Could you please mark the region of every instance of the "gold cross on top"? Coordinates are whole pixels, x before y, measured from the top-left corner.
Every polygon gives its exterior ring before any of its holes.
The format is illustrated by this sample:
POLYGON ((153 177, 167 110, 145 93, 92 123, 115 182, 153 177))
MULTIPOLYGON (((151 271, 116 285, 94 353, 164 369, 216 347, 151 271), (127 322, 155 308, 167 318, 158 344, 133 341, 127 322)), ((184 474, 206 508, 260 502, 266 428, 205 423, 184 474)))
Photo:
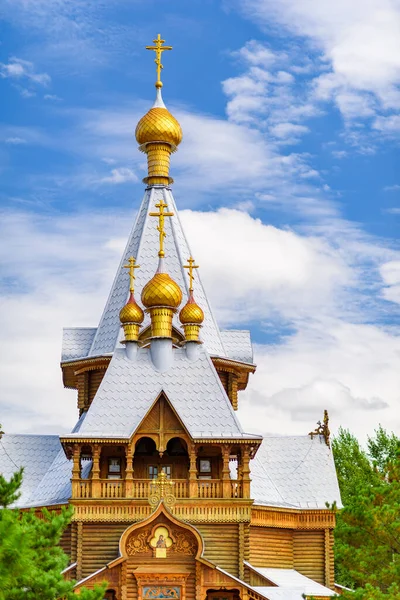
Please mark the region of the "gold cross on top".
POLYGON ((154 62, 156 63, 157 71, 157 80, 155 85, 157 89, 162 87, 161 76, 161 71, 163 68, 161 61, 162 52, 168 50, 172 50, 172 46, 162 46, 165 44, 165 40, 161 39, 160 33, 157 38, 153 40, 154 46, 146 46, 146 49, 155 51, 156 55, 154 62))
POLYGON ((193 292, 193 283, 194 277, 193 270, 199 268, 199 266, 195 264, 195 261, 191 256, 188 260, 188 264, 183 266, 185 267, 183 268, 188 269, 189 279, 189 292, 193 292))
POLYGON ((159 232, 159 244, 160 246, 158 254, 160 258, 165 256, 164 249, 164 239, 166 235, 164 228, 164 221, 165 217, 170 217, 175 214, 172 212, 164 212, 164 208, 168 208, 168 205, 161 200, 155 205, 157 209, 159 207, 159 212, 155 213, 150 211, 149 216, 158 217, 159 221, 159 224, 157 228, 159 232))
POLYGON ((129 269, 130 285, 130 292, 133 293, 134 291, 134 283, 135 277, 134 270, 138 268, 140 268, 140 266, 136 264, 135 258, 132 255, 128 260, 128 264, 123 266, 125 267, 123 268, 129 269))

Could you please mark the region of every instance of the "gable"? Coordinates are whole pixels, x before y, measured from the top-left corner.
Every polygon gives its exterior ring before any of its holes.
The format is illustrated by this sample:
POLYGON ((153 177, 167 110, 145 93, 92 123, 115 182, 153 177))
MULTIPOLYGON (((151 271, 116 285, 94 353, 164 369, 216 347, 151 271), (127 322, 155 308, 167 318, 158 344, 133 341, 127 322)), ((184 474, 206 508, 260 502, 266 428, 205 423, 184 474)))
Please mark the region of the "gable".
POLYGON ((164 434, 188 434, 184 426, 176 414, 165 395, 161 394, 160 396, 143 420, 136 431, 136 435, 141 434, 163 433, 164 434))

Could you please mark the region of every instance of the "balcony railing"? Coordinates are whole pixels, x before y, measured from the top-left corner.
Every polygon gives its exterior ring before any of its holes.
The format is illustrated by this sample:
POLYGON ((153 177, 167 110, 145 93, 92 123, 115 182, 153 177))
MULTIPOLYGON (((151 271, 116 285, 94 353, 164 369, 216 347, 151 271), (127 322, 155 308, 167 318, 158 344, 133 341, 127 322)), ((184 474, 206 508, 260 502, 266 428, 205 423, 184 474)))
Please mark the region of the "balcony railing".
MULTIPOLYGON (((102 499, 119 499, 123 498, 140 499, 148 499, 152 492, 155 485, 153 480, 145 479, 134 479, 129 481, 129 491, 127 494, 127 485, 124 479, 117 480, 103 479, 94 480, 88 479, 80 479, 73 483, 73 497, 81 499, 90 499, 94 497, 102 499)), ((232 498, 242 498, 242 485, 240 481, 236 480, 231 480, 225 481, 218 479, 200 480, 196 480, 192 488, 192 496, 190 496, 189 480, 173 480, 173 486, 171 486, 171 493, 178 499, 193 497, 205 499, 217 499, 225 497, 232 498)))

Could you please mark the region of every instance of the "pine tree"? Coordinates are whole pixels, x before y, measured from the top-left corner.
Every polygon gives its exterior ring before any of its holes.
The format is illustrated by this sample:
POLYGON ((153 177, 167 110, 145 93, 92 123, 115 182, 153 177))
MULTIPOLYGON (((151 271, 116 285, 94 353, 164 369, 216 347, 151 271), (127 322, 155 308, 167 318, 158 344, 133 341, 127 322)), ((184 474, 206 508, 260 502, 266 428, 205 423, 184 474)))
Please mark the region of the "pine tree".
POLYGON ((59 514, 43 509, 39 518, 33 511, 23 512, 10 508, 19 497, 23 474, 22 468, 8 481, 0 474, 0 600, 56 600, 60 599, 69 600, 103 600, 105 587, 100 585, 94 590, 82 590, 79 597, 73 593, 74 581, 64 581, 62 570, 67 566, 68 558, 58 545, 63 531, 71 519, 72 509, 63 509, 59 514))
POLYGON ((332 443, 344 507, 337 515, 337 526, 335 534, 336 581, 355 590, 342 596, 356 600, 400 600, 400 441, 393 434, 389 435, 380 426, 374 437, 368 439, 367 451, 363 450, 355 437, 345 430, 340 430, 338 437, 332 443))

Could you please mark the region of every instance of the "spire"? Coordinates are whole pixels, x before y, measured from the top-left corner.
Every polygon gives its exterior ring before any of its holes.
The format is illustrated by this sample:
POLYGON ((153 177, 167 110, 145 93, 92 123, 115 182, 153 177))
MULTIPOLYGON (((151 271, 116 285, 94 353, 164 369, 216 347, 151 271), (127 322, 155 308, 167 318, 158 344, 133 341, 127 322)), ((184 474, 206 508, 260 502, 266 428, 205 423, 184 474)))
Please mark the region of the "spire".
POLYGON ((171 46, 164 46, 164 41, 159 34, 154 41, 154 46, 146 46, 146 49, 154 50, 156 54, 155 62, 157 67, 156 98, 154 105, 140 120, 136 128, 135 135, 141 151, 147 154, 148 175, 143 181, 150 186, 155 185, 168 185, 174 182, 169 173, 170 155, 175 152, 182 139, 182 131, 179 123, 167 109, 164 104, 161 93, 161 71, 163 67, 161 60, 162 51, 173 49, 171 46))
POLYGON ((136 342, 138 338, 140 326, 143 322, 144 318, 144 312, 136 302, 134 296, 134 290, 135 270, 140 266, 135 264, 135 259, 132 255, 128 260, 128 264, 123 267, 129 270, 130 284, 129 289, 130 293, 128 301, 124 307, 121 310, 119 314, 120 321, 125 333, 125 342, 136 342))
POLYGON ((199 333, 201 325, 204 320, 204 313, 200 306, 195 302, 193 292, 193 283, 194 277, 193 270, 198 268, 192 256, 188 260, 188 264, 183 267, 188 270, 189 280, 189 294, 188 301, 180 312, 179 317, 184 329, 186 341, 195 342, 199 342, 199 333))

